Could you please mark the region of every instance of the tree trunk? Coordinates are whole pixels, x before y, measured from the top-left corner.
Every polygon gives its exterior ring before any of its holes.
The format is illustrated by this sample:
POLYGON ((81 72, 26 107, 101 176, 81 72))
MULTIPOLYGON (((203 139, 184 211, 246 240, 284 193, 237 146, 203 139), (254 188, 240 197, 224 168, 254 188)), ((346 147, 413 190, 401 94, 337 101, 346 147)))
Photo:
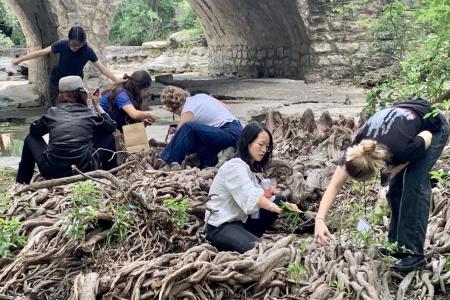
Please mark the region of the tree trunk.
MULTIPOLYGON (((54 21, 49 4, 47 0, 36 1, 22 0, 5 0, 17 18, 24 33, 28 50, 29 53, 49 46, 58 39, 57 27, 54 21)), ((54 62, 54 58, 46 56, 28 61, 29 71, 29 81, 36 85, 39 96, 39 101, 41 105, 49 104, 49 95, 48 91, 49 81, 50 69, 54 62)))

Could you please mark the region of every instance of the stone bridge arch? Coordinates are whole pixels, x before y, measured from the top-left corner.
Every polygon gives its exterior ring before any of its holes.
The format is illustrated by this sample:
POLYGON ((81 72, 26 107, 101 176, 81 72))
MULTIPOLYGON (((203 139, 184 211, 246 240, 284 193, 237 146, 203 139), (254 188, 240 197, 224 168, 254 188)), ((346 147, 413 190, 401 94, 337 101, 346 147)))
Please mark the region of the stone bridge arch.
MULTIPOLYGON (((188 0, 203 26, 209 47, 209 73, 214 74, 233 74, 254 77, 281 77, 297 79, 340 78, 350 75, 354 72, 370 43, 365 34, 366 29, 355 24, 354 20, 338 20, 334 18, 332 7, 337 2, 329 0, 188 0)), ((54 41, 66 35, 69 27, 75 24, 80 24, 86 29, 89 41, 101 56, 102 50, 106 45, 113 17, 122 0, 6 0, 18 19, 24 32, 28 48, 33 50, 48 46, 54 41)), ((43 58, 30 62, 30 81, 37 83, 41 92, 45 93, 47 89, 48 74, 52 59, 43 58)), ((383 0, 377 0, 364 8, 360 13, 366 16, 378 13, 383 0)))

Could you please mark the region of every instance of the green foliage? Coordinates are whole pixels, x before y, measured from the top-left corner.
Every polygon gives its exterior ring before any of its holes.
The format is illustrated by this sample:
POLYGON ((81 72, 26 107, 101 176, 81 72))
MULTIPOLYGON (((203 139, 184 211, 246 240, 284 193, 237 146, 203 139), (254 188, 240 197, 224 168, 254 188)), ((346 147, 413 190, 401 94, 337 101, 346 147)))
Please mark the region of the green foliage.
POLYGON ((370 230, 362 232, 357 230, 353 230, 352 232, 351 230, 350 236, 355 245, 362 248, 362 249, 367 250, 376 242, 376 238, 374 230, 370 230))
POLYGON ((0 168, 0 193, 5 193, 9 187, 13 185, 14 184, 17 171, 11 168, 0 168))
POLYGON ((430 172, 431 178, 432 179, 436 180, 440 182, 446 178, 450 176, 450 174, 447 173, 442 170, 435 170, 437 171, 432 171, 430 172))
POLYGON ((164 200, 164 206, 169 210, 169 214, 168 221, 174 225, 176 229, 181 229, 188 221, 188 216, 187 212, 189 208, 189 204, 188 200, 184 199, 179 201, 171 198, 169 199, 164 200))
POLYGON ((383 217, 388 216, 389 216, 391 212, 390 208, 382 205, 376 205, 373 213, 371 214, 370 219, 371 223, 375 225, 382 225, 383 217))
POLYGON ((0 215, 3 215, 8 209, 11 202, 13 198, 12 197, 9 193, 0 193, 0 215))
MULTIPOLYGON (((392 63, 398 62, 401 70, 393 78, 373 88, 367 95, 367 105, 364 112, 370 115, 387 104, 415 97, 421 97, 433 102, 450 89, 450 2, 439 0, 421 0, 412 5, 405 5, 401 0, 396 0, 386 6, 382 14, 377 18, 369 22, 371 29, 370 33, 377 41, 371 49, 375 53, 386 52, 386 58, 392 63), (388 48, 389 49, 380 49, 377 45, 388 48)), ((448 111, 448 103, 436 109, 448 111)))
POLYGON ((0 257, 12 257, 11 250, 15 248, 21 247, 25 245, 27 240, 26 237, 18 233, 21 226, 21 222, 14 218, 10 220, 6 220, 0 217, 0 257))
POLYGON ((300 214, 294 211, 293 211, 291 207, 285 202, 280 202, 280 206, 283 210, 283 211, 280 217, 280 222, 281 226, 287 230, 292 233, 298 228, 301 221, 300 214))
POLYGON ((307 272, 302 265, 301 265, 297 262, 290 262, 287 269, 289 278, 291 280, 296 284, 298 285, 302 279, 303 279, 307 276, 307 272))
POLYGON ((0 47, 9 48, 14 45, 25 47, 25 38, 16 17, 14 15, 4 0, 0 0, 0 47), (2 32, 1 28, 7 29, 12 32, 2 32))
POLYGON ((330 285, 331 289, 337 293, 339 293, 345 290, 345 284, 343 282, 335 280, 333 280, 333 281, 330 285))
POLYGON ((445 271, 450 271, 450 254, 447 254, 446 258, 445 271))
POLYGON ((124 0, 120 8, 113 21, 110 36, 110 42, 123 45, 141 45, 143 42, 158 39, 165 39, 171 34, 180 30, 187 30, 194 35, 203 32, 195 14, 189 5, 186 0, 124 0), (177 7, 181 8, 185 13, 179 21, 175 20, 177 7))
POLYGON ((303 254, 307 252, 310 247, 310 245, 306 240, 302 240, 298 245, 297 247, 301 254, 303 254))
POLYGON ((115 212, 115 217, 114 222, 112 226, 111 231, 107 238, 107 242, 110 243, 113 238, 117 238, 117 239, 121 240, 129 233, 131 225, 134 223, 135 217, 132 211, 128 207, 127 205, 115 205, 110 207, 115 212))
POLYGON ((68 235, 70 239, 84 238, 87 229, 94 228, 97 223, 97 207, 100 203, 99 198, 101 194, 97 189, 96 185, 91 181, 83 181, 75 184, 72 191, 73 195, 70 197, 73 207, 70 211, 65 223, 68 224, 68 235))

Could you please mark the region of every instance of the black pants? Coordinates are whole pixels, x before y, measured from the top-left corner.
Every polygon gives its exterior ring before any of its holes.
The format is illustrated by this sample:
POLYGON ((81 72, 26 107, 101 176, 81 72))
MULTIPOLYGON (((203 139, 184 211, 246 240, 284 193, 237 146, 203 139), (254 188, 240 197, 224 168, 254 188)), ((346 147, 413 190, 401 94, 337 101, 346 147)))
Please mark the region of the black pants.
MULTIPOLYGON (((43 154, 47 149, 48 146, 42 136, 35 136, 28 134, 25 139, 16 179, 17 183, 29 184, 33 175, 36 163, 41 173, 46 179, 53 178, 63 177, 54 174, 59 174, 58 170, 48 169, 48 164, 43 163, 46 158, 43 154)), ((95 161, 93 165, 97 165, 99 169, 108 170, 118 166, 115 157, 111 159, 114 151, 116 151, 115 140, 112 134, 98 135, 95 140, 94 146, 95 150, 100 148, 110 150, 108 151, 100 149, 94 157, 95 161)), ((59 163, 63 164, 63 162, 55 162, 52 166, 53 167, 59 163)), ((81 170, 84 171, 91 171, 89 170, 81 170)))
POLYGON ((431 195, 431 185, 429 173, 442 152, 447 142, 449 134, 449 126, 444 117, 442 115, 442 126, 439 132, 433 133, 432 142, 423 159, 412 162, 401 172, 391 179, 389 189, 387 196, 392 212, 388 237, 390 243, 398 242, 399 246, 404 246, 416 255, 424 255, 424 244, 428 222, 429 210, 431 195))
MULTIPOLYGON (((206 239, 220 251, 236 251, 240 253, 243 253, 253 248, 263 234, 273 223, 279 215, 264 209, 260 209, 258 219, 254 219, 248 218, 246 223, 242 223, 241 221, 228 222, 216 227, 208 224, 206 230, 206 239)), ((281 195, 277 195, 275 199, 274 203, 278 204, 282 201, 286 201, 285 197, 281 195)))

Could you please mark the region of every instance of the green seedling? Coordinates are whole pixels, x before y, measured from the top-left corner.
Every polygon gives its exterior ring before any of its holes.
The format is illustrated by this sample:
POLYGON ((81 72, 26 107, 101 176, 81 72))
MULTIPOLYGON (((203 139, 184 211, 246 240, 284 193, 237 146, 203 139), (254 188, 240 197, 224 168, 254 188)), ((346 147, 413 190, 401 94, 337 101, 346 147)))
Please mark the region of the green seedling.
POLYGON ((11 258, 13 257, 11 250, 17 248, 25 246, 27 240, 25 236, 18 233, 21 227, 21 222, 14 218, 10 220, 5 220, 7 219, 0 218, 0 257, 11 258))
POLYGON ((297 262, 290 262, 287 269, 288 271, 290 281, 291 279, 297 285, 299 284, 301 280, 307 276, 307 273, 303 266, 301 265, 297 262))
POLYGON ((292 233, 298 228, 301 221, 300 214, 297 212, 293 211, 292 207, 287 203, 282 201, 279 206, 283 209, 283 211, 280 217, 280 222, 283 228, 287 230, 292 233))
POLYGON ((181 229, 188 221, 188 216, 187 212, 190 206, 188 200, 184 199, 179 201, 171 198, 163 201, 165 207, 169 210, 169 214, 168 221, 174 225, 177 229, 181 229))

